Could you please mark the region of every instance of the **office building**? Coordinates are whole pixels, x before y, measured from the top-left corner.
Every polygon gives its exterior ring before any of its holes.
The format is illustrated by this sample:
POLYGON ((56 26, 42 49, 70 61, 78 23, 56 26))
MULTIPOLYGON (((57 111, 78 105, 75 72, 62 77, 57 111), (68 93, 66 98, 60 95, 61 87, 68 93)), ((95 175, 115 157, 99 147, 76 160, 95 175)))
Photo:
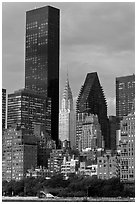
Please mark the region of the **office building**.
POLYGON ((135 76, 134 74, 132 75, 120 77, 117 77, 116 80, 116 116, 122 119, 123 116, 126 116, 131 112, 133 101, 135 97, 135 76))
POLYGON ((46 130, 49 135, 51 135, 51 100, 48 98, 46 98, 42 95, 30 90, 25 89, 21 89, 21 90, 16 91, 13 93, 8 95, 8 109, 7 126, 10 127, 13 125, 18 124, 18 127, 24 127, 24 134, 29 133, 31 134, 34 133, 34 126, 37 125, 45 126, 46 130))
MULTIPOLYGON (((120 177, 121 181, 126 182, 134 182, 135 180, 135 111, 134 107, 133 108, 131 111, 131 113, 126 116, 124 116, 122 121, 121 122, 121 141, 120 139, 118 150, 120 150, 120 177)), ((133 102, 133 107, 134 105, 134 103, 133 102)))
POLYGON ((107 113, 107 105, 103 90, 100 84, 98 76, 96 72, 92 72, 94 73, 88 73, 85 81, 84 84, 81 89, 77 100, 76 107, 76 146, 78 149, 78 142, 82 132, 82 124, 84 121, 87 114, 88 113, 90 113, 98 116, 98 119, 101 126, 101 131, 104 138, 105 144, 105 148, 109 148, 108 122, 107 113))
POLYGON ((73 106, 73 98, 71 89, 69 83, 68 76, 67 78, 63 94, 61 102, 61 107, 59 115, 59 140, 60 138, 61 142, 66 141, 70 142, 70 147, 73 148, 75 141, 75 116, 73 106))
POLYGON ((82 131, 79 142, 79 151, 83 151, 87 149, 88 150, 92 150, 96 149, 97 150, 99 148, 104 148, 104 142, 103 137, 101 131, 100 125, 98 121, 98 116, 93 114, 90 114, 86 116, 85 120, 82 125, 82 131))
POLYGON ((30 137, 32 138, 28 141, 24 141, 23 136, 23 131, 21 128, 19 131, 17 127, 12 127, 10 128, 5 130, 4 133, 3 153, 2 158, 2 179, 5 180, 9 181, 12 180, 18 180, 23 179, 26 175, 26 171, 32 167, 36 167, 37 165, 37 144, 34 137, 30 137))
POLYGON ((51 98, 51 135, 58 145, 58 130, 59 108, 59 30, 60 28, 59 23, 60 13, 59 9, 49 6, 42 7, 32 10, 26 12, 26 41, 25 64, 25 88, 36 91, 39 93, 43 94, 43 96, 51 98))
POLYGON ((6 89, 3 89, 2 87, 2 130, 5 129, 6 121, 6 89))

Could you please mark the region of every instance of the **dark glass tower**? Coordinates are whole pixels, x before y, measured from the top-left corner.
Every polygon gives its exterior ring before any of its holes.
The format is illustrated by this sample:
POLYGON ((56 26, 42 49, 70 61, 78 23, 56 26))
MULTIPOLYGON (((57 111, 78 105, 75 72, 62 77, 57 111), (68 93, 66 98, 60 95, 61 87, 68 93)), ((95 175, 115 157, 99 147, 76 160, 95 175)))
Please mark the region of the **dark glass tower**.
POLYGON ((132 75, 120 77, 117 77, 116 80, 116 116, 120 117, 122 119, 123 116, 126 116, 131 112, 135 97, 135 76, 134 74, 132 75))
POLYGON ((98 117, 99 122, 101 126, 102 135, 103 135, 105 143, 105 148, 109 148, 109 137, 107 111, 107 105, 103 90, 100 84, 97 72, 92 72, 94 73, 88 73, 84 84, 81 89, 77 100, 76 109, 76 147, 82 130, 82 123, 84 122, 86 115, 90 113, 92 114, 96 114, 98 117))
POLYGON ((25 88, 36 91, 44 95, 51 98, 51 135, 54 140, 58 143, 58 126, 59 104, 59 23, 60 13, 59 9, 49 6, 44 7, 32 10, 26 12, 26 36, 25 71, 25 88))

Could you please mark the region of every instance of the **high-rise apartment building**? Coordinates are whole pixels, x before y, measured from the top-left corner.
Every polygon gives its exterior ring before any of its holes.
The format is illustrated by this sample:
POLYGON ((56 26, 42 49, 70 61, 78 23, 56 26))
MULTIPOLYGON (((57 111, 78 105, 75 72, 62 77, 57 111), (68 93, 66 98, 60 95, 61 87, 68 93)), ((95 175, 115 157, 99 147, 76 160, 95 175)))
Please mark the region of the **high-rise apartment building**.
POLYGON ((9 181, 12 180, 19 180, 24 178, 26 174, 27 169, 31 168, 32 167, 36 167, 37 165, 37 148, 36 141, 33 136, 29 141, 26 141, 24 142, 23 130, 21 128, 19 131, 17 127, 10 127, 4 131, 3 153, 2 158, 2 179, 5 180, 9 181))
POLYGON ((2 130, 5 129, 6 117, 6 89, 3 89, 2 87, 2 130))
POLYGON ((51 135, 51 101, 49 98, 45 98, 43 95, 36 93, 38 92, 28 90, 26 89, 23 89, 16 91, 12 94, 9 94, 8 97, 8 110, 7 125, 8 127, 18 124, 18 127, 24 127, 24 134, 33 134, 35 125, 38 125, 45 126, 48 134, 51 135))
POLYGON ((36 91, 43 94, 43 96, 52 98, 51 99, 51 135, 54 140, 58 143, 58 126, 59 104, 59 30, 60 28, 59 23, 60 13, 59 9, 49 6, 42 7, 32 10, 26 12, 26 42, 25 65, 25 88, 36 91))
POLYGON ((61 102, 61 107, 59 115, 59 138, 62 142, 66 140, 66 141, 70 142, 70 147, 74 148, 73 147, 75 143, 75 116, 73 106, 73 99, 72 92, 70 87, 68 78, 67 78, 63 94, 61 102))
POLYGON ((94 73, 88 73, 84 84, 81 89, 77 100, 76 109, 76 145, 78 149, 78 142, 82 132, 82 124, 85 119, 87 113, 89 113, 97 115, 98 117, 99 122, 101 126, 102 135, 103 135, 105 143, 105 148, 109 148, 109 143, 108 126, 107 109, 107 105, 103 90, 101 85, 100 84, 97 72, 92 72, 94 73))
MULTIPOLYGON (((135 180, 135 111, 133 106, 131 113, 126 116, 124 116, 122 121, 121 122, 121 138, 118 149, 120 150, 120 180, 124 182, 130 181, 134 182, 135 180)), ((134 102, 133 105, 134 106, 134 102)))
POLYGON ((132 75, 120 77, 117 77, 116 80, 116 116, 120 117, 122 119, 123 116, 127 116, 131 111, 132 106, 134 98, 135 98, 135 76, 134 74, 132 75))

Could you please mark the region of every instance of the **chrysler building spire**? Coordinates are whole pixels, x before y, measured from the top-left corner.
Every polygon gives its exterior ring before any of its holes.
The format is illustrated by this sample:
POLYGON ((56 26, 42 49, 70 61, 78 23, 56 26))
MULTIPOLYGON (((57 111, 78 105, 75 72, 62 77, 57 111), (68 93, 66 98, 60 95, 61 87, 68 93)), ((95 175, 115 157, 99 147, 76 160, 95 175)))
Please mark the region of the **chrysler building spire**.
POLYGON ((75 116, 73 106, 73 97, 72 92, 69 83, 68 71, 67 73, 67 77, 64 89, 62 96, 61 103, 61 107, 59 115, 59 138, 61 141, 62 142, 67 141, 69 142, 71 147, 73 148, 75 142, 74 133, 75 129, 74 131, 75 125, 74 127, 75 120, 75 116))
POLYGON ((68 71, 67 73, 67 77, 65 85, 63 94, 61 102, 61 109, 64 110, 64 109, 69 110, 73 110, 73 97, 71 89, 69 84, 68 71))

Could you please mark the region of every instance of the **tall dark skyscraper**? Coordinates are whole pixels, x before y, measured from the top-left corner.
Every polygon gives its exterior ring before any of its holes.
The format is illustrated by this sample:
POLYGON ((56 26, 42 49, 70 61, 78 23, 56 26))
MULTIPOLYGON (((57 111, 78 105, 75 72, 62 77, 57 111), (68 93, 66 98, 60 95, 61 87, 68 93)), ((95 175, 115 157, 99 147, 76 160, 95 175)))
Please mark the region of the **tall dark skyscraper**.
POLYGON ((81 89, 77 100, 76 109, 76 147, 81 134, 82 128, 82 124, 85 120, 87 113, 96 114, 98 117, 99 122, 101 126, 102 135, 103 135, 105 143, 105 148, 109 148, 109 143, 108 126, 107 109, 107 105, 103 90, 100 84, 97 72, 92 72, 94 73, 88 73, 84 84, 81 89))
POLYGON ((3 89, 2 87, 2 129, 5 129, 6 115, 6 89, 3 89))
POLYGON ((120 77, 117 77, 116 80, 116 116, 121 117, 126 116, 131 112, 133 104, 135 97, 135 76, 134 74, 132 75, 120 77))
POLYGON ((46 97, 51 97, 51 133, 52 139, 58 143, 58 129, 59 107, 59 33, 60 25, 59 27, 60 17, 60 10, 50 6, 46 6, 44 7, 32 10, 26 12, 26 42, 25 65, 25 88, 36 91, 43 94, 46 97))

